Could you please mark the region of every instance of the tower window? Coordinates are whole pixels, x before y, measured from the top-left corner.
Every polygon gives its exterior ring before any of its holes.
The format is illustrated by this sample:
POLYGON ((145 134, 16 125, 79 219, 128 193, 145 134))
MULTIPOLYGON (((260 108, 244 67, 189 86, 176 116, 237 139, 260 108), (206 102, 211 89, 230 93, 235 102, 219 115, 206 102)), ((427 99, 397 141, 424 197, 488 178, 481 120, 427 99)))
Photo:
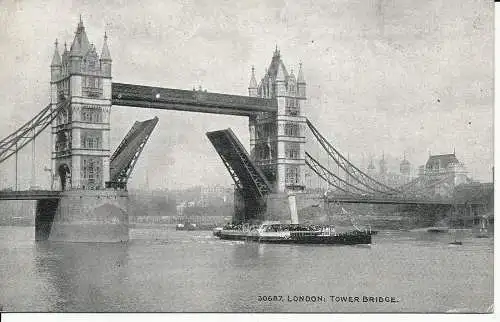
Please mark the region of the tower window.
POLYGON ((298 123, 288 122, 285 125, 285 135, 288 136, 296 136, 294 137, 300 136, 300 126, 298 123))
POLYGON ((300 145, 299 143, 291 142, 286 142, 285 145, 285 154, 286 158, 291 159, 299 159, 300 155, 300 145))
POLYGON ((82 108, 81 113, 81 118, 83 122, 94 123, 102 123, 102 112, 101 108, 96 106, 96 107, 87 106, 82 108))
POLYGON ((286 101, 286 115, 294 116, 298 116, 300 111, 299 108, 298 100, 294 98, 287 98, 286 101))
POLYGON ((300 170, 298 166, 288 165, 287 164, 285 171, 285 183, 288 185, 298 185, 300 182, 300 170))
POLYGON ((99 78, 94 76, 87 76, 83 78, 83 94, 88 97, 98 97, 102 96, 102 86, 101 82, 99 78))
POLYGON ((87 149, 101 149, 102 147, 102 135, 99 131, 87 130, 83 130, 81 136, 81 144, 82 148, 87 149))

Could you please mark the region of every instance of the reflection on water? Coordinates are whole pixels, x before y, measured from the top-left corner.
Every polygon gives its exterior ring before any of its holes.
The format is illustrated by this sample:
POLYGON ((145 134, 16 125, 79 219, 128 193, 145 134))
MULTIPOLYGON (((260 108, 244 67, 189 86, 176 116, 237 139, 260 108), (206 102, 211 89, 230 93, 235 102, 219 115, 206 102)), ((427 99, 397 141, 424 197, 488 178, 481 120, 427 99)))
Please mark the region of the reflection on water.
POLYGON ((120 304, 120 293, 116 294, 116 285, 120 285, 127 277, 127 244, 103 244, 81 243, 41 242, 34 244, 33 260, 36 273, 45 280, 47 289, 53 290, 55 296, 49 310, 54 311, 77 310, 87 310, 92 307, 97 311, 108 311, 110 305, 120 304))
POLYGON ((131 239, 128 243, 112 244, 35 242, 33 228, 17 227, 0 227, 0 305, 8 311, 96 311, 231 312, 425 312, 487 311, 493 301, 493 238, 476 238, 470 233, 463 236, 464 246, 449 247, 450 234, 431 234, 423 232, 382 231, 373 238, 373 244, 362 246, 282 245, 261 244, 219 240, 212 237, 210 232, 179 232, 162 229, 139 229, 131 231, 131 239), (331 302, 330 297, 338 298, 344 296, 391 296, 398 299, 398 303, 331 302), (326 300, 317 302, 294 301, 302 296, 322 296, 326 300), (262 296, 277 296, 271 300, 262 301, 262 296))

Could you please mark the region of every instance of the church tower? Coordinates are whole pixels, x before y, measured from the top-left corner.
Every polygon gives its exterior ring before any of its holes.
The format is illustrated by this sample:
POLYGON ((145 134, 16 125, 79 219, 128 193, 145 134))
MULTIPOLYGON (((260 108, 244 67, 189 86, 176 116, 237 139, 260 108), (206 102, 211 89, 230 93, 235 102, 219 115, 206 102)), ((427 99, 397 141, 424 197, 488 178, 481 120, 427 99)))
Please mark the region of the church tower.
POLYGON ((410 162, 406 159, 406 153, 404 153, 404 157, 400 164, 400 172, 403 176, 408 177, 410 176, 411 166, 410 162))
POLYGON ((281 58, 280 51, 276 47, 270 65, 257 87, 256 85, 253 68, 248 95, 271 99, 276 99, 278 108, 277 113, 263 113, 249 119, 251 154, 256 164, 260 166, 269 181, 273 183, 275 192, 300 191, 305 189, 305 134, 306 118, 304 114, 306 107, 306 84, 301 64, 300 64, 297 79, 292 70, 288 72, 281 58))
POLYGON ((52 123, 52 167, 55 181, 56 189, 65 190, 83 189, 88 190, 97 190, 104 189, 106 181, 109 181, 111 82, 111 67, 112 61, 105 34, 100 57, 93 43, 89 42, 81 16, 69 51, 66 45, 60 57, 57 40, 51 67, 51 102, 53 109, 60 103, 65 104, 65 108, 52 123))

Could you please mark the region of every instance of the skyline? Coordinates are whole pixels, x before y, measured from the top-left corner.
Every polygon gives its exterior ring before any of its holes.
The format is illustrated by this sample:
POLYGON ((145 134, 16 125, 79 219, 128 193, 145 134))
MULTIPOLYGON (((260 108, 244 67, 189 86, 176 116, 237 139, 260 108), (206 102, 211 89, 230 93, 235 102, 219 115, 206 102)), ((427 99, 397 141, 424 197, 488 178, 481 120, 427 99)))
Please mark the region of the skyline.
MULTIPOLYGON (((423 1, 418 3, 383 1, 369 3, 346 1, 301 2, 273 1, 263 4, 250 1, 240 4, 223 1, 211 6, 198 1, 181 4, 147 1, 125 6, 120 1, 104 5, 83 4, 79 6, 55 1, 42 6, 29 2, 7 4, 0 15, 0 23, 7 27, 0 31, 0 56, 4 57, 0 86, 8 94, 0 98, 6 116, 0 120, 0 137, 4 137, 33 116, 49 102, 49 66, 57 37, 61 48, 66 41, 69 46, 81 12, 89 39, 100 51, 106 30, 113 64, 113 81, 186 89, 201 86, 207 91, 246 95, 252 64, 259 81, 270 62, 275 46, 279 47, 286 67, 297 72, 299 63, 303 64, 309 101, 306 114, 328 140, 345 155, 349 154, 356 165, 366 169, 369 154, 403 159, 403 152, 415 168, 425 163, 429 154, 447 154, 456 149, 458 159, 463 161, 475 180, 490 181, 493 161, 493 3, 481 0, 455 5, 446 1, 423 1)), ((151 187, 181 188, 204 184, 232 184, 231 178, 204 133, 208 131, 231 127, 248 150, 248 120, 242 117, 141 109, 113 106, 111 118, 111 147, 115 149, 134 121, 158 116, 160 120, 141 156, 129 182, 130 189, 144 185, 147 167, 151 187)), ((37 139, 37 180, 39 185, 49 182, 43 167, 49 165, 48 134, 37 139)), ((13 158, 0 166, 0 176, 10 176, 7 181, 12 185, 13 158)), ((20 169, 31 169, 26 159, 32 152, 28 145, 20 154, 20 169)), ((308 135, 307 150, 318 156, 319 145, 312 145, 312 135, 308 135)), ((23 172, 21 182, 30 181, 31 170, 23 172)))

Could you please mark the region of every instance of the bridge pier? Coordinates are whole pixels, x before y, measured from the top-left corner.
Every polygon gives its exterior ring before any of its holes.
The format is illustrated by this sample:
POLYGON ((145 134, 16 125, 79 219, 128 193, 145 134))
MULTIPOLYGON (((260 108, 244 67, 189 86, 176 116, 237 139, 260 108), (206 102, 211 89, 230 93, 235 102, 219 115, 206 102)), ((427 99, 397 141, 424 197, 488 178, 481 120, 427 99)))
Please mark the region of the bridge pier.
POLYGON ((38 241, 46 240, 49 238, 53 223, 55 215, 59 205, 59 199, 42 199, 36 201, 35 214, 35 240, 38 241))
POLYGON ((128 214, 127 210, 128 200, 128 195, 126 191, 104 190, 72 190, 63 192, 59 201, 41 200, 37 202, 37 213, 35 222, 36 240, 43 240, 73 242, 121 242, 128 241, 128 214))

